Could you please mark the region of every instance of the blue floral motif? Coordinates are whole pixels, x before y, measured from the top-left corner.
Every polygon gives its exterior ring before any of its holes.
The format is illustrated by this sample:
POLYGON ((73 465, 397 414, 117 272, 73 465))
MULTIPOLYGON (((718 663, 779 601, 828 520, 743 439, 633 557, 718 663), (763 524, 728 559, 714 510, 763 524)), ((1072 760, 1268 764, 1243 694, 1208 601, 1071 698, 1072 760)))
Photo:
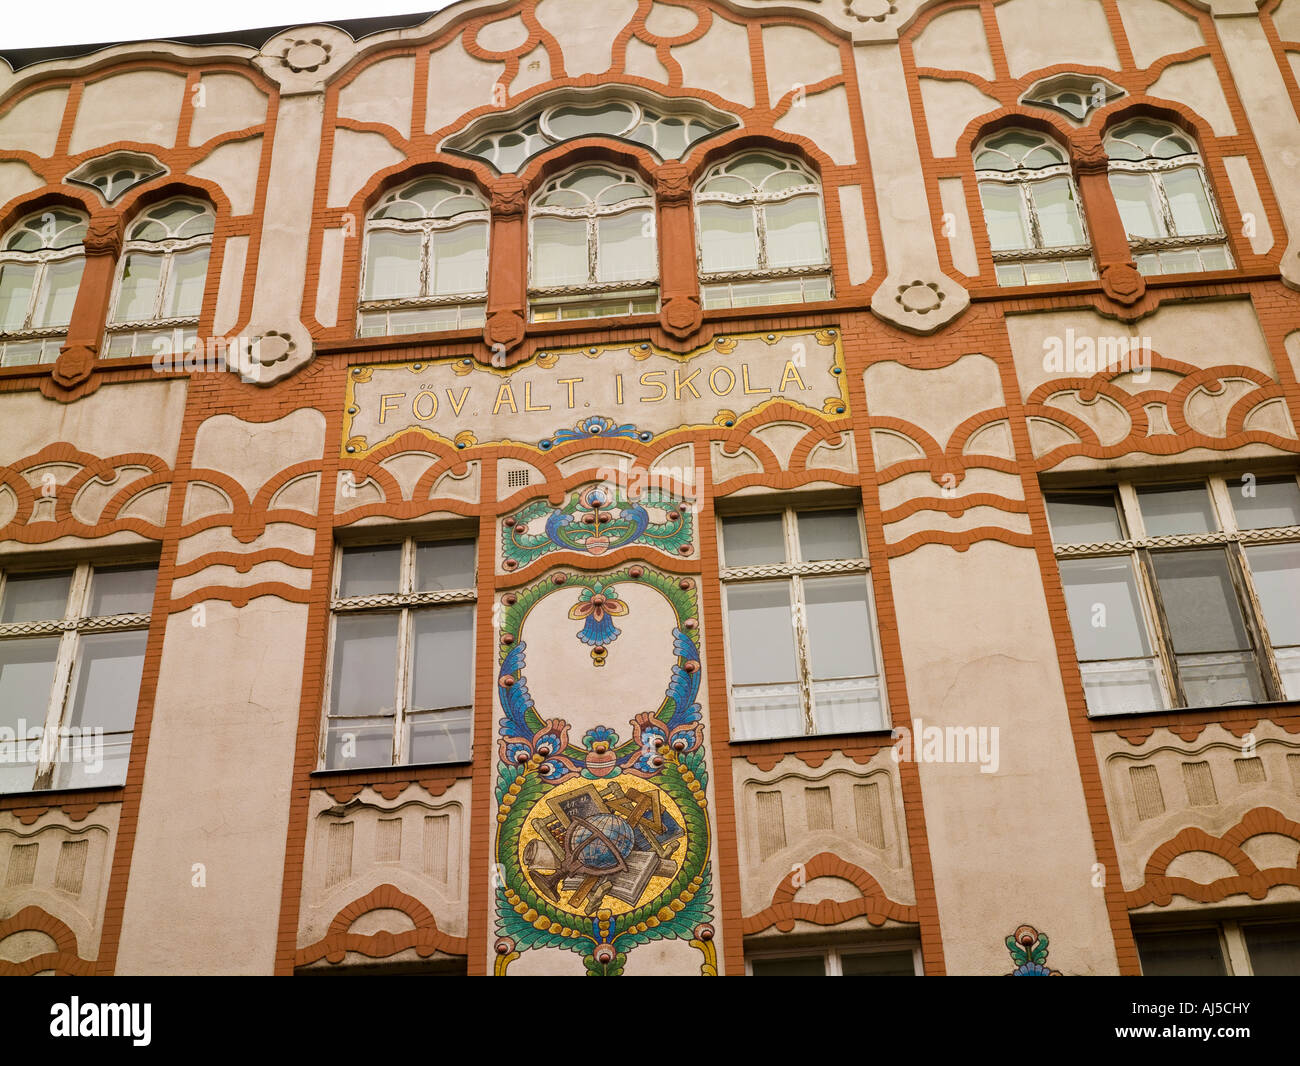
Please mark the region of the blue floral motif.
POLYGON ((596 415, 592 415, 580 420, 573 429, 560 429, 552 437, 539 441, 539 448, 547 450, 556 445, 573 441, 596 438, 617 438, 638 439, 644 441, 651 439, 653 435, 648 432, 641 432, 632 424, 616 424, 612 418, 596 415))

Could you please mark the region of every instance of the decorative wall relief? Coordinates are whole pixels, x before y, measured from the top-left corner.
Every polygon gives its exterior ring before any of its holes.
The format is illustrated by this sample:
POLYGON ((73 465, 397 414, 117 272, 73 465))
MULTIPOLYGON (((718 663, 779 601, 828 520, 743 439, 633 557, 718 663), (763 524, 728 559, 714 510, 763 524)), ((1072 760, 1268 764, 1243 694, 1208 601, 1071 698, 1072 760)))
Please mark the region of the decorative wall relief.
MULTIPOLYGON (((629 953, 640 945, 661 939, 686 939, 701 952, 701 973, 716 974, 706 766, 701 705, 697 701, 701 680, 697 587, 695 581, 636 565, 605 575, 558 572, 502 599, 498 687, 501 710, 497 781, 496 973, 501 974, 524 952, 548 948, 578 952, 590 975, 621 975, 629 953), (597 708, 577 696, 570 716, 589 724, 578 743, 571 739, 572 722, 554 715, 560 708, 538 706, 526 680, 527 642, 521 638, 529 620, 552 596, 568 607, 563 616, 583 623, 578 638, 591 647, 592 664, 603 667, 609 643, 619 635, 610 616, 617 616, 637 648, 636 671, 652 672, 657 666, 645 653, 650 647, 671 648, 659 702, 644 705, 631 683, 600 685, 605 700, 597 708), (648 630, 665 618, 671 618, 671 644, 648 630), (666 603, 666 613, 627 603, 666 603)), ((547 612, 534 647, 539 665, 571 679, 583 660, 572 658, 570 634, 556 632, 547 612)))
POLYGON ((1005 939, 1006 946, 1016 967, 1008 976, 1062 976, 1061 972, 1049 968, 1046 963, 1048 952, 1049 939, 1047 935, 1039 933, 1033 926, 1023 925, 1005 939))

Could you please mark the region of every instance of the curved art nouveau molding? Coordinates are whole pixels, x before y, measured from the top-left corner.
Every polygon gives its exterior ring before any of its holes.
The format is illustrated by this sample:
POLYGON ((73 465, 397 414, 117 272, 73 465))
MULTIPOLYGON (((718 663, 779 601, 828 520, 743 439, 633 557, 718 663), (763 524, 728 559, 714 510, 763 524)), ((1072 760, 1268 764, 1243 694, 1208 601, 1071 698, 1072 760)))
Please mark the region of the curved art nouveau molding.
POLYGON ((384 884, 342 909, 331 922, 325 937, 313 944, 296 950, 294 966, 304 966, 323 959, 332 964, 342 963, 348 953, 356 953, 379 959, 413 948, 422 959, 438 953, 463 956, 468 954, 468 939, 449 935, 438 929, 435 918, 424 904, 390 884, 384 884), (407 915, 415 925, 414 929, 395 934, 387 931, 366 935, 348 933, 355 921, 371 911, 385 909, 397 910, 407 915))
POLYGON ((1144 872, 1145 880, 1142 886, 1126 894, 1126 905, 1131 910, 1153 903, 1161 907, 1169 905, 1175 895, 1202 903, 1218 902, 1232 895, 1245 894, 1256 900, 1264 899, 1271 888, 1281 885, 1300 887, 1300 867, 1280 867, 1261 870, 1240 847, 1245 841, 1262 834, 1282 835, 1300 843, 1300 822, 1292 821, 1273 808, 1259 807, 1246 813, 1239 823, 1218 838, 1197 827, 1188 827, 1157 848, 1148 859, 1144 872), (1166 872, 1176 858, 1195 852, 1208 852, 1230 863, 1236 872, 1206 885, 1182 877, 1169 877, 1166 872))
POLYGON ((814 856, 804 864, 805 886, 822 877, 836 878, 853 884, 860 892, 859 898, 842 902, 826 899, 816 904, 795 902, 794 898, 800 888, 793 883, 797 872, 792 870, 778 885, 767 908, 744 919, 742 928, 745 935, 756 934, 774 926, 779 932, 791 932, 798 920, 824 926, 834 926, 863 915, 872 926, 880 926, 890 920, 909 923, 920 922, 917 906, 899 904, 889 900, 873 876, 827 851, 814 856))
POLYGON ((96 962, 80 958, 76 937, 68 926, 39 907, 28 906, 0 922, 0 944, 13 934, 30 931, 43 934, 55 942, 57 950, 40 954, 19 962, 11 962, 0 958, 0 976, 28 976, 47 971, 63 976, 92 976, 96 962))

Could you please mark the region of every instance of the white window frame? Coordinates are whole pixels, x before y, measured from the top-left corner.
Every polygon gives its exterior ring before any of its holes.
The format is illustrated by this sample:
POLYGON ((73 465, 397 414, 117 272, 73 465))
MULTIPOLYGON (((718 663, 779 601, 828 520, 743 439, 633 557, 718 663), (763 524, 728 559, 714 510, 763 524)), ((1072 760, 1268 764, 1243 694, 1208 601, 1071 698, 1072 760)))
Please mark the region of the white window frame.
MULTIPOLYGON (((1015 188, 1019 194, 1024 218, 1028 225, 1030 246, 1022 249, 991 250, 995 271, 1004 266, 1021 266, 1021 285, 1040 284, 1023 279, 1024 267, 1041 262, 1061 262, 1068 273, 1068 265, 1086 260, 1093 280, 1097 278, 1095 259, 1086 214, 1068 154, 1057 141, 1035 130, 1015 128, 1002 130, 982 139, 973 152, 976 160, 985 151, 1001 152, 996 148, 990 148, 988 142, 1011 133, 1037 137, 1041 143, 1039 147, 1059 153, 1063 158, 1059 164, 1036 169, 1022 168, 1008 170, 976 169, 977 194, 988 234, 987 210, 983 203, 982 189, 985 185, 994 184, 1015 188), (1068 246, 1047 246, 1033 191, 1034 186, 1064 176, 1069 183, 1083 240, 1080 244, 1068 246)), ((1072 283, 1067 274, 1066 281, 1053 283, 1072 283)), ((1016 287, 1010 283, 1006 283, 1006 287, 1016 287)), ((1004 285, 999 274, 999 285, 1004 285)))
MULTIPOLYGON (((68 326, 33 327, 32 322, 44 288, 50 263, 85 257, 84 242, 63 248, 54 249, 45 247, 29 251, 0 251, 0 267, 7 263, 35 265, 31 292, 21 328, 10 331, 0 330, 0 367, 30 364, 8 364, 4 358, 9 344, 24 344, 38 341, 42 342, 42 352, 38 364, 53 362, 57 357, 67 334, 68 326)), ((3 235, 5 240, 32 221, 54 211, 61 210, 70 214, 82 216, 84 224, 88 225, 89 219, 83 210, 56 205, 47 210, 31 213, 20 220, 3 235)))
POLYGON ((753 963, 757 960, 776 960, 820 956, 824 961, 827 977, 843 976, 843 957, 873 954, 897 954, 910 950, 913 962, 914 976, 924 976, 922 949, 920 944, 912 941, 901 941, 896 943, 873 944, 855 943, 831 946, 813 946, 802 948, 779 948, 771 950, 762 947, 745 951, 745 976, 754 976, 753 963))
POLYGON ((855 503, 801 505, 796 502, 770 507, 731 511, 717 515, 717 533, 719 556, 722 561, 720 577, 724 637, 728 670, 728 696, 734 743, 757 743, 789 737, 736 738, 735 733, 736 716, 733 695, 730 609, 727 595, 729 585, 759 581, 785 582, 790 586, 791 621, 795 634, 795 657, 801 709, 806 732, 795 736, 829 736, 888 730, 891 726, 888 696, 870 561, 865 555, 867 542, 862 508, 855 503), (881 725, 873 729, 866 727, 846 733, 823 731, 817 728, 812 688, 811 647, 806 618, 803 578, 825 575, 863 576, 877 672, 876 677, 880 695, 881 725), (735 567, 726 566, 723 523, 726 519, 781 514, 786 560, 800 560, 797 526, 797 515, 825 511, 842 511, 855 510, 864 555, 858 559, 784 562, 735 567))
POLYGON ((637 174, 627 169, 600 163, 582 163, 558 173, 543 185, 530 200, 528 222, 528 295, 530 320, 534 322, 576 320, 562 318, 563 306, 581 305, 589 312, 585 317, 603 317, 644 313, 634 309, 635 303, 653 299, 656 313, 659 307, 660 281, 657 205, 654 193, 637 174), (601 254, 599 228, 600 220, 638 211, 649 212, 655 249, 654 272, 646 278, 607 282, 599 282, 601 254), (535 224, 538 218, 585 220, 587 249, 587 281, 568 285, 544 286, 536 284, 536 249, 535 224), (645 195, 606 205, 591 201, 583 207, 568 208, 539 206, 539 202, 556 188, 561 180, 581 169, 601 169, 613 175, 632 179, 630 183, 640 187, 645 195))
POLYGON ((491 215, 489 206, 478 189, 471 185, 440 175, 428 175, 405 183, 387 194, 370 211, 362 244, 362 260, 358 291, 357 332, 358 337, 382 335, 365 332, 364 318, 368 315, 384 313, 385 336, 392 336, 392 314, 398 312, 444 308, 455 310, 456 324, 418 332, 436 332, 481 326, 486 318, 487 283, 491 268, 491 215), (370 269, 370 236, 377 231, 420 233, 419 296, 368 300, 364 297, 370 269), (483 223, 485 268, 483 289, 441 295, 430 293, 434 265, 433 235, 438 232, 447 232, 477 223, 483 223), (456 195, 478 200, 482 206, 480 210, 460 212, 446 218, 427 217, 415 219, 375 218, 374 213, 402 196, 408 188, 432 180, 441 182, 457 190, 456 195))
MULTIPOLYGON (((105 333, 104 356, 108 357, 112 337, 132 334, 132 352, 128 355, 119 355, 112 358, 131 358, 155 354, 149 336, 170 330, 172 337, 171 353, 180 354, 197 340, 197 328, 202 314, 166 317, 162 314, 171 290, 173 264, 177 254, 201 247, 208 247, 208 261, 205 267, 205 299, 211 266, 211 251, 215 234, 211 232, 188 238, 167 237, 161 240, 129 240, 123 243, 116 269, 105 333), (147 319, 119 320, 117 312, 127 261, 132 252, 162 259, 152 313, 147 319), (137 350, 142 340, 151 346, 149 351, 137 350)), ((190 197, 175 197, 152 206, 135 217, 127 229, 132 229, 148 220, 154 212, 178 202, 200 207, 212 220, 215 228, 215 212, 210 204, 190 197)))
POLYGON ((706 306, 752 306, 735 303, 734 285, 767 281, 799 281, 802 302, 809 302, 805 292, 808 282, 825 280, 831 300, 835 296, 823 186, 819 178, 794 158, 775 152, 751 150, 729 158, 710 168, 696 184, 693 196, 697 254, 697 270, 702 287, 726 289, 728 296, 727 304, 709 304, 706 300, 706 306), (767 243, 767 205, 786 202, 802 197, 812 197, 816 199, 821 238, 821 259, 820 263, 783 266, 770 264, 767 243), (705 271, 704 266, 705 238, 701 208, 709 204, 749 207, 753 219, 757 251, 756 268, 734 271, 705 271), (756 187, 748 194, 703 191, 717 177, 738 177, 725 171, 749 156, 767 157, 787 164, 790 170, 808 179, 804 184, 767 194, 756 187))
MULTIPOLYGON (((1048 490, 1044 495, 1095 495, 1100 499, 1109 493, 1116 502, 1124 539, 1119 541, 1072 544, 1053 541, 1056 560, 1079 558, 1130 558, 1149 643, 1158 665, 1159 681, 1165 706, 1149 708, 1146 712, 1108 712, 1089 709, 1090 718, 1199 708, 1188 703, 1180 681, 1170 628, 1165 617, 1152 557, 1152 551, 1186 549, 1225 549, 1246 632, 1254 645, 1254 657, 1266 692, 1266 702, 1286 702, 1285 687, 1277 665, 1246 549, 1250 545, 1300 542, 1300 526, 1240 529, 1232 502, 1232 487, 1225 476, 1207 476, 1160 482, 1126 480, 1105 485, 1048 490), (1140 507, 1138 489, 1196 485, 1206 485, 1220 529, 1216 532, 1147 536, 1140 507)), ((1262 480, 1294 475, 1263 475, 1262 480)))
MULTIPOLYGON (((8 577, 73 572, 62 618, 0 624, 0 640, 29 638, 61 634, 53 681, 42 721, 44 738, 32 788, 33 792, 64 791, 55 782, 55 774, 59 766, 57 742, 72 710, 71 686, 78 660, 81 634, 149 630, 152 619, 151 613, 87 616, 92 575, 95 569, 108 570, 129 566, 157 568, 157 561, 136 558, 94 564, 85 561, 62 566, 0 569, 0 603, 3 603, 8 577)), ((131 734, 133 741, 135 725, 133 718, 131 734)))
MULTIPOLYGON (((461 531, 419 535, 392 536, 382 539, 344 542, 335 544, 331 585, 330 625, 326 651, 317 769, 321 772, 366 772, 404 766, 422 765, 409 762, 410 725, 413 717, 428 717, 428 710, 414 716, 408 704, 411 687, 413 616, 417 610, 464 604, 476 604, 478 600, 478 535, 461 531), (399 612, 400 616, 398 628, 391 761, 387 766, 329 767, 328 762, 337 623, 339 616, 356 613, 390 614, 399 612), (446 540, 472 540, 475 545, 475 586, 461 589, 415 592, 417 546, 446 540), (391 547, 400 544, 402 549, 397 592, 345 598, 340 595, 344 553, 346 549, 391 547)), ((470 678, 471 739, 476 696, 475 671, 472 661, 468 667, 470 678)), ((471 628, 471 648, 476 646, 478 620, 475 612, 471 628)), ((449 707, 435 711, 455 711, 463 708, 449 707)))

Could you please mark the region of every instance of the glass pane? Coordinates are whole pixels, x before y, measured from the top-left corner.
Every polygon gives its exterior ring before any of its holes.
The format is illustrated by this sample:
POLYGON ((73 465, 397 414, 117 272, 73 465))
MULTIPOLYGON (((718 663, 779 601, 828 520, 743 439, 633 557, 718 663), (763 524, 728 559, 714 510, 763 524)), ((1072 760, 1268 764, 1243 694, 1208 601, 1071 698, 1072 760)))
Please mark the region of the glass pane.
POLYGON ((43 727, 48 707, 60 640, 59 634, 45 637, 0 640, 0 726, 17 729, 20 720, 26 723, 24 728, 43 727))
POLYGON ((774 514, 741 516, 722 519, 721 526, 723 543, 724 565, 730 568, 786 562, 786 551, 782 515, 774 514))
POLYGON ((417 716, 412 719, 410 729, 410 751, 408 761, 413 764, 458 762, 469 761, 471 752, 472 711, 465 709, 417 716))
POLYGON ((0 266, 0 331, 17 331, 24 328, 36 271, 35 264, 6 263, 0 266))
POLYGON ((1044 243, 1046 247, 1075 246, 1083 244, 1084 240, 1079 208, 1070 179, 1063 176, 1035 183, 1030 188, 1035 202, 1044 243))
POLYGON ((753 207, 713 203, 705 203, 699 207, 702 270, 707 273, 748 271, 758 268, 758 245, 755 215, 753 207))
POLYGON ((1067 281, 1065 266, 1063 262, 1052 260, 1047 261, 1033 261, 1022 264, 1025 276, 1025 282, 1032 285, 1061 284, 1067 281))
POLYGON ((52 262, 47 265, 46 276, 37 300, 32 320, 32 328, 57 327, 66 327, 70 322, 84 266, 84 259, 79 256, 73 259, 52 262))
POLYGON ((1259 529, 1292 526, 1300 526, 1300 487, 1294 477, 1284 479, 1260 480, 1253 484, 1252 495, 1247 495, 1248 484, 1234 485, 1229 482, 1239 527, 1243 529, 1259 529))
POLYGON ((358 767, 389 766, 393 761, 393 722, 391 718, 348 718, 330 721, 327 742, 327 769, 358 767))
POLYGON ((1188 273, 1199 272, 1203 269, 1198 251, 1194 249, 1178 251, 1162 251, 1159 255, 1162 273, 1167 274, 1188 273))
POLYGON ((169 318, 197 318, 201 314, 210 249, 204 246, 178 253, 173 257, 169 280, 169 294, 162 315, 169 318))
POLYGON ((828 511, 799 512, 797 518, 800 558, 805 562, 863 558, 862 541, 856 509, 828 511))
POLYGON ((1173 215, 1174 226, 1179 236, 1201 235, 1219 232, 1199 168, 1187 168, 1163 174, 1161 178, 1173 215))
POLYGON ((812 196, 801 196, 785 201, 765 205, 767 266, 772 269, 787 267, 825 264, 826 260, 819 200, 812 196))
POLYGON ((533 271, 531 283, 536 289, 570 285, 584 285, 590 282, 587 229, 586 220, 537 217, 533 223, 532 263, 533 271))
MULTIPOLYGON (((1019 186, 992 182, 980 183, 979 188, 991 246, 993 251, 1021 250, 1033 247, 1025 204, 1019 186)), ((1020 284, 1015 280, 1003 284, 1020 284)))
POLYGON ((346 548, 343 553, 339 593, 340 598, 385 594, 393 594, 399 592, 402 545, 380 545, 346 548))
POLYGON ((102 728, 106 732, 130 732, 133 726, 148 635, 144 629, 135 631, 82 634, 79 638, 72 684, 72 698, 69 725, 81 728, 102 728))
POLYGON ((90 617, 98 617, 125 614, 149 614, 152 609, 157 572, 154 566, 95 569, 92 576, 89 605, 86 613, 90 617))
POLYGON ((1166 708, 1167 702, 1160 684, 1160 671, 1158 661, 1152 657, 1145 659, 1123 659, 1112 661, 1080 662, 1080 668, 1089 715, 1149 712, 1166 708))
POLYGON ((876 731, 889 728, 884 719, 884 705, 879 676, 811 682, 815 733, 829 734, 876 731))
POLYGON ((410 707, 415 710, 468 707, 472 704, 471 691, 473 647, 474 608, 470 605, 414 611, 410 707))
POLYGON ((436 591, 475 588, 476 546, 474 539, 462 539, 419 544, 416 548, 416 580, 415 591, 436 591))
POLYGON ((1078 657, 1081 661, 1139 658, 1151 654, 1131 558, 1123 557, 1062 559, 1059 566, 1078 657))
POLYGON ((133 252, 125 257, 117 302, 113 320, 119 322, 145 321, 155 317, 157 291, 164 257, 133 252))
POLYGON ((77 735, 69 738, 60 750, 60 761, 55 765, 54 788, 115 787, 125 783, 132 741, 132 732, 85 736, 77 735))
POLYGON ((880 952, 866 954, 841 956, 841 968, 844 976, 915 976, 914 958, 910 951, 880 952))
POLYGON ((997 264, 995 268, 996 275, 999 286, 1007 287, 1020 286, 1026 284, 1023 267, 1018 264, 997 264))
POLYGON ((58 620, 64 618, 72 579, 72 570, 31 574, 9 573, 4 585, 3 600, 0 604, 0 623, 58 620))
POLYGON ((367 716, 390 715, 395 711, 395 685, 399 615, 395 613, 342 615, 337 617, 330 705, 331 716, 367 716))
POLYGON ((1171 932, 1149 932, 1135 931, 1135 939, 1138 948, 1144 976, 1227 976, 1217 930, 1212 928, 1171 932))
POLYGON ((1066 260, 1064 264, 1066 269, 1066 273, 1068 281, 1083 281, 1096 280, 1097 275, 1092 259, 1080 259, 1078 260, 1066 260))
POLYGON ((448 231, 435 232, 432 237, 433 259, 433 277, 431 283, 431 295, 443 295, 484 292, 487 286, 487 223, 460 226, 448 231))
POLYGON ((826 976, 824 960, 821 956, 809 956, 799 957, 755 959, 751 963, 753 976, 826 976))
POLYGON ((365 300, 397 299, 420 295, 422 243, 423 238, 421 233, 374 230, 367 237, 365 300))
POLYGON ((1111 187, 1127 232, 1132 237, 1145 237, 1150 238, 1167 236, 1151 175, 1113 172, 1109 176, 1111 187))
POLYGON ((1300 923, 1291 922, 1264 925, 1246 924, 1240 926, 1246 942, 1253 976, 1295 976, 1300 974, 1300 923))
POLYGON ((812 677, 816 680, 870 677, 877 673, 870 613, 867 600, 866 578, 862 576, 828 576, 805 579, 806 623, 809 636, 812 677))
POLYGON ((729 585, 726 589, 731 681, 738 685, 792 683, 798 680, 789 582, 785 581, 767 581, 729 585))
POLYGON ((1203 269, 1207 271, 1227 270, 1232 269, 1233 265, 1226 246, 1220 245, 1204 246, 1200 248, 1200 255, 1203 269))
POLYGON ((1275 646, 1300 645, 1300 543, 1247 546, 1245 552, 1253 577, 1254 589, 1262 608, 1270 640, 1275 646))
POLYGON ((602 218, 598 221, 599 252, 598 259, 598 280, 603 283, 646 280, 657 278, 658 271, 654 216, 653 211, 649 209, 642 211, 632 211, 612 217, 602 218))
POLYGON ((1046 497, 1047 513, 1054 543, 1061 544, 1107 543, 1123 540, 1124 536, 1114 493, 1100 494, 1072 494, 1050 495, 1046 497))
POLYGON ((1147 535, 1151 537, 1180 534, 1202 533, 1216 531, 1219 527, 1206 485, 1199 483, 1191 486, 1159 487, 1139 488, 1137 495, 1147 535))

